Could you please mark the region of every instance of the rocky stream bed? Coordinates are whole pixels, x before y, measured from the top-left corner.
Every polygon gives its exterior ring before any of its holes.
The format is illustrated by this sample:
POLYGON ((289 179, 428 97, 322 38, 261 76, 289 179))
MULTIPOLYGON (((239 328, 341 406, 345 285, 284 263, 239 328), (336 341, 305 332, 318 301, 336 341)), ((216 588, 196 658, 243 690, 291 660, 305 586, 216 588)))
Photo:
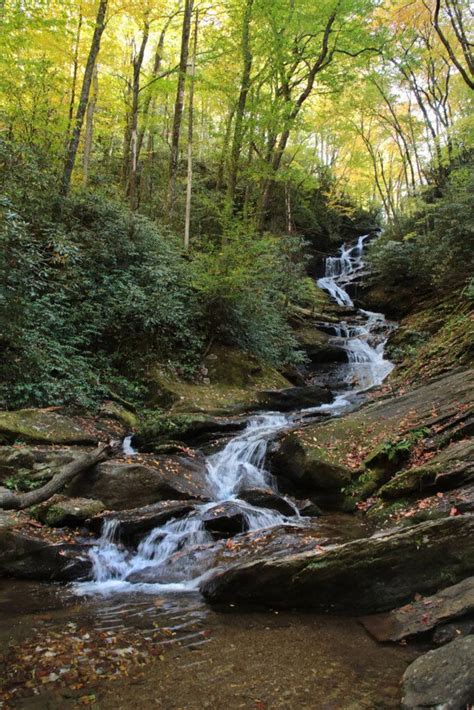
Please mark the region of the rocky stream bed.
POLYGON ((395 326, 381 315, 362 309, 356 298, 358 283, 365 273, 363 255, 366 236, 328 260, 319 284, 330 296, 322 313, 295 312, 295 326, 310 363, 302 381, 293 373, 273 373, 250 362, 235 367, 235 357, 225 348, 208 356, 205 384, 191 385, 160 379, 168 410, 141 422, 121 403, 107 402, 99 417, 75 416, 52 409, 0 413, 0 472, 4 509, 0 514, 0 620, 3 681, 0 702, 5 707, 133 707, 147 703, 164 708, 391 708, 465 708, 474 701, 474 564, 473 370, 450 370, 416 387, 394 389, 386 379, 392 368, 383 351, 395 326), (25 510, 13 510, 21 495, 56 479, 54 475, 93 456, 98 442, 121 440, 121 448, 108 450, 101 461, 73 475, 63 489, 25 510), (224 389, 223 372, 233 383, 224 389))

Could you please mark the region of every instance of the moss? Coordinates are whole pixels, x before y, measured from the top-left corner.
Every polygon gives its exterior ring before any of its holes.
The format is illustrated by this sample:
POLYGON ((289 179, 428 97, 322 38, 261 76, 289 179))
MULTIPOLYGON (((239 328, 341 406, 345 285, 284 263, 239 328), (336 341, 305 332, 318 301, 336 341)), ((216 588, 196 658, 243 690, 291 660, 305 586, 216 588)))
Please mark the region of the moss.
POLYGON ((0 434, 6 441, 22 441, 63 444, 86 444, 95 443, 95 438, 72 419, 61 415, 54 411, 36 409, 0 412, 0 434))
POLYGON ((433 483, 437 474, 443 466, 439 463, 434 464, 418 467, 414 467, 400 473, 382 487, 379 492, 382 498, 390 499, 415 493, 421 492, 424 487, 433 483))
POLYGON ((185 412, 200 412, 210 414, 226 414, 237 413, 257 401, 256 395, 259 391, 269 389, 279 389, 291 387, 291 383, 275 369, 251 356, 230 347, 220 346, 214 348, 203 362, 205 376, 202 382, 198 383, 187 382, 178 378, 158 365, 150 370, 149 376, 150 405, 168 408, 174 413, 185 412))

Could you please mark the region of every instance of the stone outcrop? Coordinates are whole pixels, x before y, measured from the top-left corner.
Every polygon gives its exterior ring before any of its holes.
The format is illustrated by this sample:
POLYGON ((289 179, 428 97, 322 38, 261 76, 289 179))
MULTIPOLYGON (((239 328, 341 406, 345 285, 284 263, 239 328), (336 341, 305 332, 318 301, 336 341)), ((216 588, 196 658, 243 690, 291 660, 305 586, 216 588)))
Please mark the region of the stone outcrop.
POLYGON ((382 642, 391 641, 395 642, 408 637, 424 633, 448 621, 470 614, 474 614, 474 577, 470 577, 457 584, 449 587, 431 596, 419 599, 409 604, 385 614, 376 615, 360 618, 365 627, 377 640, 382 642))
POLYGON ((202 587, 202 592, 209 601, 216 603, 226 602, 262 605, 281 608, 305 608, 321 611, 370 613, 392 609, 396 606, 411 601, 417 593, 428 594, 446 586, 447 581, 454 584, 474 573, 474 515, 467 514, 417 525, 404 530, 397 530, 344 544, 276 558, 257 559, 247 563, 237 564, 211 577, 202 587))
POLYGON ((436 708, 444 710, 464 710, 474 702, 474 635, 455 640, 441 648, 429 652, 414 661, 407 669, 402 680, 402 688, 403 692, 402 705, 403 710, 425 710, 429 708, 436 708))

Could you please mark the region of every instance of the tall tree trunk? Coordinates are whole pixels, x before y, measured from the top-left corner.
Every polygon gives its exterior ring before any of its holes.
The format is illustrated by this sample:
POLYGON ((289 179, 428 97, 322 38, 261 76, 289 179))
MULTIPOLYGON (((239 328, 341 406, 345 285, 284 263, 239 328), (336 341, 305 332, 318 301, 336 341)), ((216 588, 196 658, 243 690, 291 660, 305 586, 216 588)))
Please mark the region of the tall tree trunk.
POLYGON ((179 148, 182 118, 184 106, 185 87, 189 52, 189 46, 192 16, 194 4, 194 0, 185 0, 184 14, 182 30, 181 47, 177 92, 176 96, 171 141, 171 151, 169 167, 168 189, 167 194, 167 209, 169 217, 171 217, 175 199, 177 175, 179 158, 179 148))
POLYGON ((92 148, 93 134, 93 128, 94 116, 97 103, 98 93, 98 73, 97 66, 94 67, 92 86, 92 92, 88 104, 86 113, 84 146, 83 163, 83 185, 87 186, 88 182, 91 152, 92 148))
POLYGON ((243 17, 241 46, 243 65, 240 90, 238 102, 235 117, 234 131, 231 151, 228 184, 228 199, 231 212, 234 212, 235 200, 235 195, 243 137, 243 124, 249 90, 251 85, 251 76, 253 57, 251 49, 250 34, 250 25, 252 14, 254 0, 247 0, 243 17))
POLYGON ((66 132, 66 139, 65 144, 67 145, 70 138, 70 134, 74 113, 74 109, 76 97, 78 71, 79 65, 79 50, 83 20, 82 9, 82 4, 79 9, 79 15, 74 46, 73 71, 70 100, 69 106, 67 127, 66 132))
POLYGON ((69 193, 72 174, 74 167, 89 96, 93 73, 100 47, 102 35, 105 28, 105 20, 108 3, 108 0, 100 0, 97 14, 95 27, 91 45, 86 65, 79 102, 77 109, 74 127, 68 146, 63 173, 60 185, 60 194, 65 196, 69 193))
POLYGON ((195 17, 195 21, 193 47, 189 73, 190 77, 189 95, 188 126, 187 184, 186 197, 185 222, 184 245, 185 251, 189 250, 191 217, 191 206, 193 179, 193 154, 194 106, 194 92, 197 48, 199 20, 199 11, 196 9, 195 17))
POLYGON ((144 29, 142 39, 138 53, 133 59, 132 103, 130 122, 130 147, 129 151, 130 163, 128 172, 129 176, 128 189, 129 200, 131 209, 134 210, 138 207, 137 177, 138 165, 138 121, 139 107, 140 79, 144 56, 149 36, 150 23, 146 20, 144 25, 144 29))

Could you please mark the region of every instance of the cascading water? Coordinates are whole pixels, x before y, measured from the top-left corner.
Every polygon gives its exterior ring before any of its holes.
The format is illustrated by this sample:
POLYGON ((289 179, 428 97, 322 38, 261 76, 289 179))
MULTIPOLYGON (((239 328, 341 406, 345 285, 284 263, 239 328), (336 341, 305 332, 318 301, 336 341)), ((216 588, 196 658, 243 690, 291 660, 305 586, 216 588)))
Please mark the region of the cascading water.
POLYGON ((197 505, 192 513, 178 520, 171 520, 162 526, 153 530, 140 544, 134 554, 117 543, 117 525, 112 520, 106 523, 99 543, 91 551, 94 573, 94 582, 77 584, 77 590, 82 593, 105 593, 130 590, 137 591, 163 592, 188 591, 196 589, 203 573, 212 566, 214 538, 205 528, 203 518, 206 512, 220 503, 235 502, 242 511, 249 530, 272 527, 284 523, 291 524, 300 519, 296 507, 294 517, 289 518, 273 510, 256 507, 238 498, 239 491, 245 488, 275 489, 272 477, 264 468, 264 460, 268 443, 275 433, 289 426, 293 417, 270 413, 255 416, 250 419, 244 432, 230 441, 222 450, 207 458, 207 478, 209 495, 213 502, 197 505), (153 582, 137 582, 136 579, 150 578, 151 572, 153 582), (199 554, 193 559, 192 553, 197 550, 199 554))
POLYGON ((365 243, 369 235, 359 237, 356 246, 342 246, 338 257, 327 257, 325 265, 325 276, 317 281, 319 287, 328 292, 338 305, 354 309, 354 322, 350 323, 344 321, 337 325, 325 324, 328 329, 333 329, 334 335, 332 342, 346 350, 349 364, 345 378, 346 384, 351 386, 356 392, 361 392, 381 384, 393 368, 393 364, 384 358, 384 349, 390 327, 383 314, 353 308, 354 304, 346 289, 359 277, 364 268, 363 255, 365 243))
MULTIPOLYGON (((337 325, 323 324, 328 329, 332 329, 334 339, 346 350, 349 362, 345 388, 332 402, 289 415, 270 413, 256 415, 250 418, 244 431, 226 444, 225 448, 207 458, 207 484, 210 503, 198 504, 192 513, 178 520, 174 519, 151 531, 134 552, 123 547, 117 540, 117 524, 112 521, 106 522, 101 539, 91 550, 94 572, 94 581, 75 585, 79 593, 105 593, 121 591, 176 592, 196 590, 203 575, 214 566, 216 542, 204 524, 204 515, 217 504, 235 503, 243 513, 249 531, 284 524, 304 524, 296 508, 294 516, 288 517, 269 509, 259 508, 239 499, 239 492, 245 488, 276 489, 271 476, 265 469, 264 462, 269 441, 279 432, 289 427, 300 416, 321 413, 338 415, 351 405, 351 394, 363 391, 382 382, 393 367, 384 357, 387 324, 383 315, 355 309, 351 298, 345 289, 363 269, 364 236, 352 247, 342 247, 338 257, 329 257, 326 262, 326 275, 318 281, 318 285, 329 293, 339 305, 354 309, 354 322, 342 322, 337 325)), ((126 437, 123 447, 125 455, 134 455, 130 437, 126 437)))

